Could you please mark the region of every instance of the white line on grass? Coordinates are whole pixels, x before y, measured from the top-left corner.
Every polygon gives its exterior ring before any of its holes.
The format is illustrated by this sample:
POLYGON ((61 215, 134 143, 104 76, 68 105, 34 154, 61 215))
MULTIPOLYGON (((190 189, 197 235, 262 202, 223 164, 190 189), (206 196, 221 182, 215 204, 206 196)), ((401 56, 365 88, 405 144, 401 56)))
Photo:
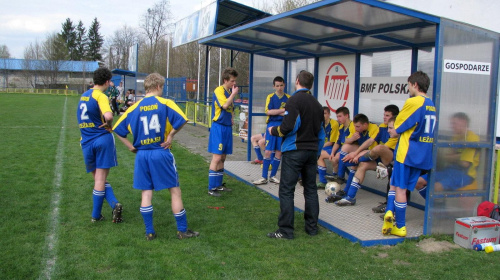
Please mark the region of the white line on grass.
POLYGON ((65 141, 65 137, 67 118, 66 116, 67 112, 67 99, 66 97, 63 109, 62 123, 56 155, 56 159, 54 171, 53 190, 50 210, 52 209, 49 219, 49 223, 47 231, 48 233, 45 242, 44 256, 42 260, 42 265, 43 269, 38 279, 51 279, 57 259, 56 244, 57 246, 58 237, 57 233, 59 224, 59 207, 61 196, 61 187, 64 159, 63 157, 65 141))

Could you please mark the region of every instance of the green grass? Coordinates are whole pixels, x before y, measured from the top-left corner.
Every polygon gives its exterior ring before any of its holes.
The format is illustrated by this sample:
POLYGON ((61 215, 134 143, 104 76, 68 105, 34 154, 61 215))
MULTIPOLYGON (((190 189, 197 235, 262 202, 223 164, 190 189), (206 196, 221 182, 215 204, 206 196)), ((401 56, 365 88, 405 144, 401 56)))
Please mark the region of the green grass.
MULTIPOLYGON (((0 279, 25 279, 44 278, 47 260, 54 256, 55 264, 50 274, 53 279, 401 279, 494 279, 500 274, 498 262, 500 253, 489 254, 462 249, 455 249, 447 252, 428 254, 420 250, 418 240, 408 240, 396 246, 379 246, 364 248, 322 228, 318 236, 310 237, 303 232, 303 214, 296 213, 296 238, 292 240, 271 240, 264 235, 276 229, 279 203, 266 194, 233 178, 224 179, 235 191, 220 198, 213 198, 206 194, 208 165, 201 156, 195 155, 175 144, 173 151, 177 162, 182 191, 190 228, 201 233, 198 239, 177 240, 175 221, 170 208, 169 191, 156 192, 153 199, 155 228, 158 234, 157 240, 147 242, 144 237, 144 226, 139 212, 140 192, 132 188, 133 161, 134 155, 117 141, 119 166, 111 170, 109 179, 119 200, 124 204, 124 224, 113 224, 110 220, 111 208, 105 203, 102 213, 108 218, 105 222, 90 224, 93 179, 85 170, 80 147, 76 116, 77 97, 1 94, 0 113, 0 143, 3 148, 0 156, 3 167, 0 171, 0 183, 2 194, 0 198, 1 233, 0 279), (47 238, 52 231, 51 222, 54 194, 60 194, 59 215, 55 221, 56 237, 54 250, 47 250, 47 238), (66 127, 61 131, 65 103, 66 107, 66 127), (58 187, 55 171, 60 169, 62 178, 58 187), (57 150, 61 153, 61 166, 57 169, 57 150), (208 206, 225 207, 217 210, 208 206)), ((451 241, 451 236, 432 236, 437 239, 451 241)))

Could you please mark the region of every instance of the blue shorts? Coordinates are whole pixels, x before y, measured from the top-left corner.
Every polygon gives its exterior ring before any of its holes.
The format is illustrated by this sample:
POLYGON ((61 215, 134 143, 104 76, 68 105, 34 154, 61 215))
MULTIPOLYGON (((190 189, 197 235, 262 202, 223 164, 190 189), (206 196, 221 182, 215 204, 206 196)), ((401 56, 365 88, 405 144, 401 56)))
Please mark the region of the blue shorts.
POLYGON ((323 147, 322 150, 325 151, 330 155, 332 151, 333 147, 334 146, 325 146, 327 147, 323 147))
POLYGON ((232 154, 233 146, 232 126, 227 126, 221 125, 215 122, 213 122, 210 130, 208 146, 208 152, 214 154, 232 154))
POLYGON ((282 137, 274 136, 269 133, 268 132, 265 136, 265 141, 266 147, 265 145, 265 150, 274 151, 281 151, 281 147, 283 138, 282 137))
POLYGON ((455 190, 466 186, 471 184, 475 180, 467 174, 467 171, 457 166, 448 167, 441 171, 437 171, 435 174, 435 181, 443 186, 443 189, 448 191, 451 190, 455 190))
POLYGON ((174 157, 170 150, 171 149, 155 149, 153 150, 139 150, 136 155, 134 173, 133 188, 143 190, 155 190, 157 191, 179 186, 178 176, 174 157))
POLYGON ((390 182, 391 185, 402 189, 406 189, 410 191, 414 190, 419 177, 421 177, 422 169, 411 167, 395 161, 390 182))
POLYGON ((83 155, 87 173, 95 171, 97 168, 102 169, 108 169, 117 166, 117 157, 116 152, 115 141, 114 137, 112 133, 107 133, 82 146, 83 155))

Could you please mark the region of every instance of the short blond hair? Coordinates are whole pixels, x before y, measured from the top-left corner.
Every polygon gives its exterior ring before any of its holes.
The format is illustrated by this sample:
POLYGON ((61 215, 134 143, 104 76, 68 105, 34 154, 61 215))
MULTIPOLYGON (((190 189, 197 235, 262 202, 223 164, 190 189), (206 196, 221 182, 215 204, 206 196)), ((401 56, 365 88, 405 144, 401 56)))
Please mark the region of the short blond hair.
POLYGON ((145 92, 147 93, 151 91, 151 90, 155 90, 158 86, 163 87, 165 83, 165 78, 158 73, 152 73, 145 78, 144 83, 145 92))

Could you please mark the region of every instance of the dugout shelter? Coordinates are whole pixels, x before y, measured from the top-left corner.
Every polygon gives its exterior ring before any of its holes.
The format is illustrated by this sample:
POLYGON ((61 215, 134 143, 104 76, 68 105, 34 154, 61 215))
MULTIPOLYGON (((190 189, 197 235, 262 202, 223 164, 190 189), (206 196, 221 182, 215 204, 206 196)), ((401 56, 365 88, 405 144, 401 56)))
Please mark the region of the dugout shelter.
MULTIPOLYGON (((264 99, 272 90, 272 79, 278 75, 283 76, 287 84, 286 92, 293 93, 296 74, 302 70, 309 70, 315 77, 313 93, 324 106, 328 106, 332 111, 341 106, 347 106, 351 111, 351 118, 358 113, 364 113, 374 122, 381 123, 384 106, 395 103, 401 108, 408 96, 407 77, 414 71, 421 70, 427 73, 431 79, 431 87, 428 92, 437 107, 437 120, 434 124, 435 133, 433 153, 434 166, 430 173, 427 199, 418 201, 415 206, 424 209, 422 234, 453 233, 455 218, 473 216, 475 207, 482 201, 492 199, 494 186, 494 155, 499 65, 499 34, 488 30, 436 16, 375 0, 324 0, 284 13, 264 18, 220 32, 200 40, 200 44, 250 53, 249 104, 249 131, 253 134, 265 131, 264 99), (437 172, 453 163, 446 158, 448 152, 460 152, 468 149, 475 153, 475 172, 473 184, 451 191, 438 191, 434 189, 437 172), (469 130, 479 137, 476 142, 453 136, 450 118, 457 113, 465 113, 469 118, 469 130)), ((251 143, 248 143, 248 161, 251 155, 251 143)), ((379 244, 391 244, 392 241, 382 240, 379 244)), ((348 238, 353 236, 346 232, 348 238)))

